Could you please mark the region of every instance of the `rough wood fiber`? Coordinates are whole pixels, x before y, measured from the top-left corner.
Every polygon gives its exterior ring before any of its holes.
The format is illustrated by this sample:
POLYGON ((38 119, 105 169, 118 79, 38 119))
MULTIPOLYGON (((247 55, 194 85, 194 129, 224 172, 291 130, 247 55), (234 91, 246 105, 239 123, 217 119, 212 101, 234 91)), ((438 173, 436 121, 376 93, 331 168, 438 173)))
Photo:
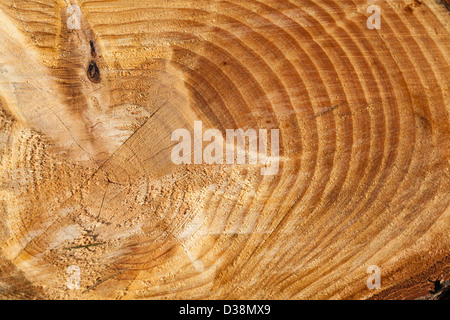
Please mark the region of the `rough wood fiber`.
POLYGON ((226 1, 174 0, 118 1, 0 0, 0 242, 0 297, 8 299, 134 299, 138 298, 241 299, 390 299, 417 298, 434 292, 450 277, 449 108, 450 15, 448 1, 430 0, 367 1, 355 0, 234 0, 226 1), (205 127, 221 130, 243 128, 280 129, 280 170, 276 176, 260 176, 260 165, 174 165, 171 160, 171 133, 178 128, 191 129, 195 120, 202 120, 205 127), (381 7, 381 29, 368 30, 366 23, 370 3, 381 7), (66 269, 75 264, 81 271, 81 289, 68 290, 66 269), (81 30, 66 28, 70 3, 81 7, 81 30), (381 290, 367 289, 368 265, 381 268, 381 290))

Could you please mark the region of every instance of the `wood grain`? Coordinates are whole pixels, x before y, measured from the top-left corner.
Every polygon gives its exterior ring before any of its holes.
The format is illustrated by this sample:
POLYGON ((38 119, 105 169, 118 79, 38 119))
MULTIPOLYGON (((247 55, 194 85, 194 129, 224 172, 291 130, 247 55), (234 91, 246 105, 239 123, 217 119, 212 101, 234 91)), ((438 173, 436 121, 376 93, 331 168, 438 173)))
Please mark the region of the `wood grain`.
POLYGON ((118 0, 112 1, 4 0, 0 1, 0 173, 0 297, 6 299, 411 299, 426 296, 450 278, 449 111, 450 12, 448 2, 435 0, 347 0, 241 0, 219 1, 189 0, 118 0), (175 165, 171 160, 171 133, 178 128, 192 129, 198 119, 209 129, 280 129, 280 169, 275 176, 260 176, 261 165, 175 165), (373 264, 381 268, 381 290, 367 289, 367 267, 373 264), (369 30, 367 7, 373 3, 381 8, 381 28, 369 30), (67 289, 67 266, 80 266, 81 289, 67 289), (80 6, 80 29, 68 29, 69 5, 80 6))

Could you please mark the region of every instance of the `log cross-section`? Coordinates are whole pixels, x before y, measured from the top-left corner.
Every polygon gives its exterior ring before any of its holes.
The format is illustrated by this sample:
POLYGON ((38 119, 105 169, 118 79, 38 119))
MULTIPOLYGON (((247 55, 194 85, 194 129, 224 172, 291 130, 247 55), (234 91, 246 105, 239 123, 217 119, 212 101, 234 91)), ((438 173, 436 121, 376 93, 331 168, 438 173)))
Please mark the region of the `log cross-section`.
POLYGON ((449 113, 450 99, 450 6, 448 0, 141 0, 1 0, 0 13, 0 299, 436 299, 448 296, 450 273, 449 113))

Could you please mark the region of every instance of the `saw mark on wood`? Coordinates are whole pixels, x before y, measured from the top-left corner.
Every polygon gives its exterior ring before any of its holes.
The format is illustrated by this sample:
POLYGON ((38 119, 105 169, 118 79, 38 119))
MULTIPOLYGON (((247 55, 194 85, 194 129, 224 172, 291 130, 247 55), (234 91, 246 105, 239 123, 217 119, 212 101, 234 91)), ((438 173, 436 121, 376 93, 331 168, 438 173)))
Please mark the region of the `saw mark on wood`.
POLYGON ((334 106, 328 108, 310 117, 309 116, 309 120, 311 120, 326 114, 326 113, 330 112, 335 109, 338 108, 338 105, 334 105, 334 106))
POLYGON ((69 247, 63 248, 66 250, 78 249, 82 248, 86 248, 95 246, 99 246, 105 244, 104 242, 100 243, 97 243, 85 245, 79 246, 69 247))
POLYGON ((121 273, 127 270, 130 270, 130 268, 126 268, 126 269, 119 270, 119 271, 109 276, 102 280, 101 280, 93 285, 84 290, 82 293, 83 294, 103 283, 108 280, 121 273))

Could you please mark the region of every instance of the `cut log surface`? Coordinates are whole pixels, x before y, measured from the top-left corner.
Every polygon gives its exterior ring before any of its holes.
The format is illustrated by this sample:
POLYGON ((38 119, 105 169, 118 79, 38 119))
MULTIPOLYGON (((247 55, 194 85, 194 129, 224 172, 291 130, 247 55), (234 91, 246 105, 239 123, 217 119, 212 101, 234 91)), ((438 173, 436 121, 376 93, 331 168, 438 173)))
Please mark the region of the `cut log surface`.
POLYGON ((241 0, 219 1, 195 0, 116 0, 112 1, 38 0, 0 0, 0 299, 411 299, 435 295, 450 279, 449 107, 450 61, 450 6, 447 0, 241 0), (261 175, 265 164, 174 164, 172 133, 180 128, 194 133, 194 121, 202 121, 202 130, 217 129, 225 136, 227 129, 279 130, 279 171, 273 175, 261 175), (370 4, 380 8, 380 27, 367 25, 375 11, 367 11, 370 4), (372 280, 371 265, 380 269, 380 288, 369 288, 372 280))

